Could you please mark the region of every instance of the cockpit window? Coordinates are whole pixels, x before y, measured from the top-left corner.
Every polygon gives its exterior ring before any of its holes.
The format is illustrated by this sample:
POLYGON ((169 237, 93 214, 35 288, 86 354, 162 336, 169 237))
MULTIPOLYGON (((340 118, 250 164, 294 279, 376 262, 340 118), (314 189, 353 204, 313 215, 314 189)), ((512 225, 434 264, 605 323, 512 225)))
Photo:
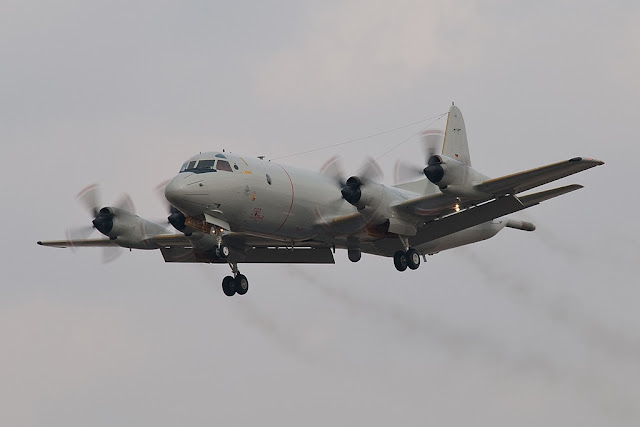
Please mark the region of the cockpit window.
POLYGON ((186 162, 182 165, 182 166, 180 170, 180 173, 184 172, 186 170, 189 163, 188 161, 186 162))
POLYGON ((197 165, 196 170, 201 171, 209 171, 214 170, 214 164, 215 160, 200 160, 197 165))
POLYGON ((226 156, 223 154, 219 153, 214 156, 218 158, 226 159, 226 156))
POLYGON ((187 172, 195 170, 195 166, 197 162, 198 161, 191 161, 185 164, 186 166, 184 169, 185 172, 187 172))
POLYGON ((227 171, 232 172, 232 169, 229 162, 225 160, 218 160, 217 163, 217 169, 223 171, 227 171))

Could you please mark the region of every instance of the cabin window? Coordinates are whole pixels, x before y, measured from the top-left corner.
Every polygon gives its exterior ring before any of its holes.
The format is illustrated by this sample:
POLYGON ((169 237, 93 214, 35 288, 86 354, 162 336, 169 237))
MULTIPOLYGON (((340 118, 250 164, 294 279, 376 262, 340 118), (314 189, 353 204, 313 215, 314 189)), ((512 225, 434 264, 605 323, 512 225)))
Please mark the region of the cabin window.
POLYGON ((266 174, 266 179, 269 185, 273 184, 272 183, 272 182, 271 178, 269 174, 266 174))
POLYGON ((223 171, 227 171, 231 172, 233 171, 231 167, 229 162, 225 160, 218 160, 217 163, 217 169, 223 171))

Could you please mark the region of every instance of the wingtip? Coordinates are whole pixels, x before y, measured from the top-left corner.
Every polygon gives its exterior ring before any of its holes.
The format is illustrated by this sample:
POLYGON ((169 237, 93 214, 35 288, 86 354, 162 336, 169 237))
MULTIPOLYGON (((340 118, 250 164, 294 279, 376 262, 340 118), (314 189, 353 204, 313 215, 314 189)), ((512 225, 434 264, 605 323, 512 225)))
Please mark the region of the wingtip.
POLYGON ((592 163, 594 163, 596 165, 604 165, 605 163, 606 162, 596 159, 592 158, 580 157, 575 157, 568 160, 570 162, 577 162, 586 161, 592 163))

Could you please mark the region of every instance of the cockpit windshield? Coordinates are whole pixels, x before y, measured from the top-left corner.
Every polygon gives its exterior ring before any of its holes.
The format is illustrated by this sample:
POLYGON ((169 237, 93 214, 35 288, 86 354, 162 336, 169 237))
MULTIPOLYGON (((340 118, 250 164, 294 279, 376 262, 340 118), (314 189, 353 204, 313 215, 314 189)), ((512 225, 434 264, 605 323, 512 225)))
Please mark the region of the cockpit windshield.
MULTIPOLYGON (((228 172, 233 172, 233 171, 228 161, 220 159, 219 160, 213 159, 202 159, 198 160, 193 160, 185 162, 181 167, 180 172, 206 173, 207 172, 216 172, 220 170, 228 172)), ((216 157, 223 157, 225 156, 219 155, 216 157)))

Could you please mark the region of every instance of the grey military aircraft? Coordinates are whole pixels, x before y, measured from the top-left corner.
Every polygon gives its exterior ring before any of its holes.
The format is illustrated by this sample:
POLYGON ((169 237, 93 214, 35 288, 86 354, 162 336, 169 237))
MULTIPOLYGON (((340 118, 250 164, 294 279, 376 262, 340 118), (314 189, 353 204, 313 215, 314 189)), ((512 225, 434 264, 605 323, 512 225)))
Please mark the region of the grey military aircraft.
POLYGON ((179 233, 170 233, 161 225, 135 215, 126 203, 114 206, 100 207, 93 194, 96 187, 88 187, 81 196, 90 207, 93 217, 92 225, 106 238, 39 241, 40 245, 54 247, 121 247, 133 249, 160 250, 166 262, 229 264, 233 273, 222 280, 222 291, 229 296, 246 294, 249 285, 247 278, 237 269, 240 263, 298 263, 333 264, 336 249, 346 250, 350 261, 359 262, 362 252, 391 258, 398 272, 418 268, 427 255, 491 238, 505 227, 528 231, 536 230, 531 223, 508 218, 507 215, 526 209, 547 200, 583 188, 575 184, 522 195, 528 190, 602 164, 599 160, 579 157, 493 179, 472 168, 464 121, 460 110, 454 104, 449 109, 442 150, 427 149, 426 166, 419 168, 420 178, 393 186, 381 184, 375 162, 370 162, 355 175, 344 180, 337 161, 333 160, 320 172, 305 170, 258 158, 222 152, 201 153, 184 162, 179 172, 165 187, 164 194, 171 207, 168 221, 179 233))

